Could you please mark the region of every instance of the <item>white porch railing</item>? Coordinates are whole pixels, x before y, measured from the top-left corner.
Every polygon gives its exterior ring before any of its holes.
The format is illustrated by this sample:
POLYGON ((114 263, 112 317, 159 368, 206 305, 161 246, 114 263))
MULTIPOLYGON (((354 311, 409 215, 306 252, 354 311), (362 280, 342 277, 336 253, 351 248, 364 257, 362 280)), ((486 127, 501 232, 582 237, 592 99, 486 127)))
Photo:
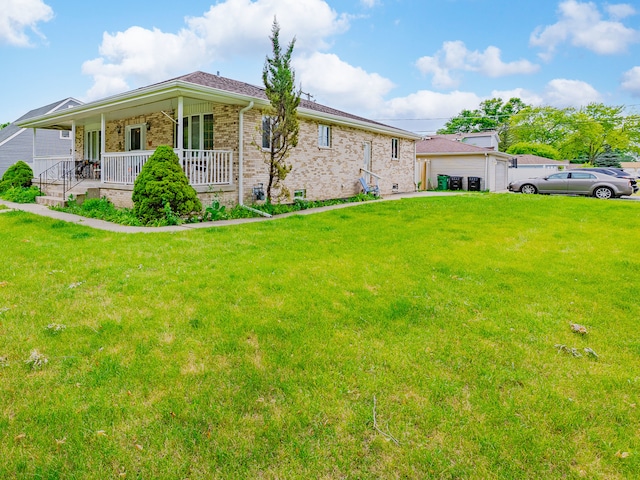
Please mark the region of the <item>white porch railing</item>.
POLYGON ((51 170, 49 176, 53 175, 56 177, 50 180, 55 180, 61 178, 63 172, 66 172, 72 170, 74 166, 74 162, 72 156, 68 155, 66 156, 38 156, 33 158, 33 167, 32 167, 34 178, 38 178, 42 173, 48 170, 57 164, 59 168, 55 169, 57 173, 57 177, 51 170))
POLYGON ((133 152, 110 152, 102 155, 101 166, 101 179, 103 183, 120 184, 130 185, 134 183, 144 164, 153 153, 153 151, 137 151, 133 152))
POLYGON ((191 185, 213 185, 232 184, 233 151, 203 150, 183 150, 181 161, 183 170, 189 180, 191 185))
MULTIPOLYGON (((176 149, 176 153, 179 157, 182 168, 192 186, 232 184, 233 151, 207 150, 186 150, 180 151, 176 149)), ((102 182, 112 184, 133 184, 145 163, 154 151, 136 151, 134 152, 115 152, 106 153, 102 156, 101 169, 102 182)))

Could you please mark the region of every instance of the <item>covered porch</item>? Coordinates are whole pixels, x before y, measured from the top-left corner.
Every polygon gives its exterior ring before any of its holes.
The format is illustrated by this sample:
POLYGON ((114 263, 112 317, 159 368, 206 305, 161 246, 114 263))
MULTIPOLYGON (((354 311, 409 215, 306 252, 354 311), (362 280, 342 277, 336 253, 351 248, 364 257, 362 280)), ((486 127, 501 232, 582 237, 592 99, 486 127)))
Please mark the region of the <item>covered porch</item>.
POLYGON ((72 139, 69 155, 59 156, 38 156, 34 150, 33 168, 35 177, 49 183, 64 177, 67 181, 99 180, 104 187, 133 185, 142 168, 159 145, 171 145, 178 157, 183 171, 192 186, 204 188, 215 186, 234 188, 241 172, 242 154, 242 110, 249 108, 245 99, 179 82, 169 82, 163 86, 155 86, 119 95, 30 121, 25 127, 33 128, 35 138, 37 128, 67 131, 72 139))
MULTIPOLYGON (((104 184, 121 185, 133 185, 143 166, 154 152, 154 150, 139 150, 126 152, 105 152, 96 160, 82 158, 78 159, 72 155, 67 156, 43 157, 34 157, 33 169, 35 178, 43 176, 45 181, 53 181, 65 177, 71 181, 92 180, 97 180, 104 184)), ((192 186, 227 185, 233 185, 233 168, 234 156, 232 150, 205 150, 179 149, 175 150, 183 171, 192 186)))

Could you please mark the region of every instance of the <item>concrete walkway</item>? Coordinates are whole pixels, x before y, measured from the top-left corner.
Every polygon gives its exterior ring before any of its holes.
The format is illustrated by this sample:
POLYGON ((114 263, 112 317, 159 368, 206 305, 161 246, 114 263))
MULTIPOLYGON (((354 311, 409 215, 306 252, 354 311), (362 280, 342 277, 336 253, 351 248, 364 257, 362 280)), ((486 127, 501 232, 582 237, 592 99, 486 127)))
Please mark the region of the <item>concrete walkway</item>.
MULTIPOLYGON (((309 209, 278 215, 270 218, 260 217, 197 223, 160 227, 150 227, 128 226, 113 223, 102 220, 84 217, 77 215, 51 210, 46 205, 32 204, 19 204, 0 199, 0 205, 6 205, 9 209, 0 210, 0 214, 14 210, 23 211, 64 221, 78 224, 97 229, 115 232, 126 233, 178 232, 196 229, 218 227, 273 220, 294 215, 308 215, 337 209, 354 207, 372 203, 370 202, 355 202, 309 209)), ((384 197, 380 201, 392 201, 407 198, 460 195, 467 192, 440 192, 430 191, 404 194, 397 194, 384 197)))

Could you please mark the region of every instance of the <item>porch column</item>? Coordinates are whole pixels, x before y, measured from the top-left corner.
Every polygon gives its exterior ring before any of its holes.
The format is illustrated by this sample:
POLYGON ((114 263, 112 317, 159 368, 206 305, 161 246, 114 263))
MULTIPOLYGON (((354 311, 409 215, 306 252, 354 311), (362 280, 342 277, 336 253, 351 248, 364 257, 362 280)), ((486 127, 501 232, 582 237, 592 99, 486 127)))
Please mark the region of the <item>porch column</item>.
POLYGON ((106 150, 106 119, 104 114, 105 113, 101 114, 101 132, 100 153, 100 159, 102 159, 102 157, 106 150))
POLYGON ((106 118, 104 113, 102 113, 101 116, 100 146, 99 165, 99 172, 101 184, 104 178, 103 171, 104 173, 103 158, 106 151, 106 118))
POLYGON ((33 129, 33 136, 32 155, 32 165, 36 164, 35 163, 36 151, 36 135, 37 137, 36 130, 38 129, 34 128, 33 129))
POLYGON ((177 114, 178 118, 177 125, 177 148, 179 152, 180 159, 182 160, 183 156, 183 152, 182 151, 184 147, 183 136, 183 126, 184 98, 180 95, 178 98, 178 110, 177 114))
POLYGON ((76 158, 76 124, 75 120, 72 120, 71 133, 71 150, 72 162, 75 162, 76 158))

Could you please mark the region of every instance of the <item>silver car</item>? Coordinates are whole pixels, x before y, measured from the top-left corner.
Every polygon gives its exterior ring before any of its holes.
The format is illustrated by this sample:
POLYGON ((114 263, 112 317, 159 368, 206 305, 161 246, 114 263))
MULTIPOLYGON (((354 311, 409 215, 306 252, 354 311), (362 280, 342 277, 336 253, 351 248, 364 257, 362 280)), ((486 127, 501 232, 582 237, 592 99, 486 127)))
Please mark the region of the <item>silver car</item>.
POLYGON ((544 177, 533 178, 512 182, 508 187, 510 191, 528 194, 559 194, 586 195, 604 199, 612 198, 634 194, 630 180, 594 172, 581 172, 571 171, 557 173, 544 177))

